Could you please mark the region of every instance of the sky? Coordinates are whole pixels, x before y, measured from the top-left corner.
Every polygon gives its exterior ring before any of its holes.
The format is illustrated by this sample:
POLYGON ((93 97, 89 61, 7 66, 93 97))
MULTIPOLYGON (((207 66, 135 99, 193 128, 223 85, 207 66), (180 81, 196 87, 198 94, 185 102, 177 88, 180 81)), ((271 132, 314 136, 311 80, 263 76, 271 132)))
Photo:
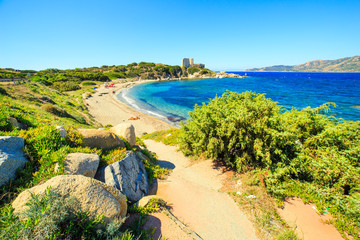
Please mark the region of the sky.
POLYGON ((134 62, 150 62, 179 65, 184 57, 194 58, 195 63, 203 63, 212 70, 243 70, 249 68, 276 65, 293 65, 320 59, 327 60, 360 55, 360 0, 294 0, 290 1, 272 0, 163 0, 30 0, 0 0, 0 68, 31 69, 38 70, 50 68, 68 69, 107 65, 124 65, 134 62))

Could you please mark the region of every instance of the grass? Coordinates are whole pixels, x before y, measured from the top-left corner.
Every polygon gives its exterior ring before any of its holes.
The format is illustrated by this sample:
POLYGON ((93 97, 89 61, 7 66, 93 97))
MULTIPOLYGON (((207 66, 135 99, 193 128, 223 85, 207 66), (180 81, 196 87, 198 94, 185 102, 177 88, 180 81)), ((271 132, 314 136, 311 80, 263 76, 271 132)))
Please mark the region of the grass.
POLYGON ((92 218, 87 212, 73 211, 79 203, 75 198, 69 198, 67 199, 49 188, 43 194, 33 195, 28 204, 29 209, 23 213, 23 217, 20 218, 9 209, 3 214, 0 222, 1 226, 0 238, 3 239, 132 239, 132 234, 128 232, 123 233, 119 230, 124 220, 107 224, 102 219, 102 215, 92 218))
POLYGON ((168 130, 158 131, 148 134, 142 136, 141 138, 144 139, 151 139, 160 142, 162 142, 167 145, 178 145, 179 141, 180 131, 179 129, 174 128, 168 130))
MULTIPOLYGON (((67 207, 75 203, 69 203, 57 195, 49 192, 46 196, 34 197, 32 212, 26 213, 32 218, 24 222, 13 215, 11 204, 18 194, 26 189, 42 183, 55 176, 63 174, 63 163, 67 154, 75 152, 96 153, 100 156, 102 165, 108 165, 123 158, 126 150, 136 151, 128 145, 125 140, 127 148, 120 148, 108 151, 80 147, 82 139, 75 129, 95 127, 94 120, 90 117, 82 100, 82 94, 92 91, 90 85, 76 91, 62 93, 39 83, 30 82, 22 85, 5 85, 1 88, 0 107, 0 135, 25 137, 25 152, 28 158, 24 169, 18 170, 17 179, 0 187, 0 239, 25 239, 29 238, 54 239, 132 239, 149 239, 127 231, 123 233, 119 232, 121 223, 112 223, 103 228, 97 226, 102 222, 101 218, 90 219, 87 213, 81 212, 75 212, 67 207), (11 116, 27 126, 27 130, 19 130, 12 126, 9 120, 11 116), (55 127, 57 125, 64 126, 68 133, 67 139, 63 139, 55 127), (60 212, 57 216, 55 210, 60 212)), ((150 183, 155 177, 165 175, 167 170, 156 165, 156 158, 145 150, 142 151, 151 158, 143 160, 148 172, 150 183)))
POLYGON ((228 184, 228 192, 238 205, 241 210, 246 214, 250 221, 252 221, 256 230, 258 236, 262 239, 298 239, 293 229, 289 228, 285 221, 281 219, 276 210, 277 206, 276 201, 272 196, 268 194, 264 186, 262 185, 261 176, 258 172, 253 171, 245 174, 236 174, 232 180, 228 184))

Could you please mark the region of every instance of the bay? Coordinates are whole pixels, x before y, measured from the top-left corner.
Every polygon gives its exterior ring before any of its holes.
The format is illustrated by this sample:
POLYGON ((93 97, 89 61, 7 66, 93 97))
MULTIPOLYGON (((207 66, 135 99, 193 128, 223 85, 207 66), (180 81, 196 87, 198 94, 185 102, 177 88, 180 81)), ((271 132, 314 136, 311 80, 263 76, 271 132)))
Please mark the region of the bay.
POLYGON ((135 86, 120 93, 117 97, 122 101, 141 111, 168 121, 176 123, 189 117, 188 112, 193 110, 195 104, 207 103, 210 99, 221 95, 228 90, 241 93, 247 91, 266 94, 266 97, 275 101, 285 109, 289 109, 293 108, 300 109, 307 107, 317 107, 327 102, 334 102, 338 107, 332 108, 328 114, 340 118, 347 120, 360 120, 360 73, 305 73, 283 72, 232 72, 246 77, 245 78, 207 79, 151 82, 135 86))

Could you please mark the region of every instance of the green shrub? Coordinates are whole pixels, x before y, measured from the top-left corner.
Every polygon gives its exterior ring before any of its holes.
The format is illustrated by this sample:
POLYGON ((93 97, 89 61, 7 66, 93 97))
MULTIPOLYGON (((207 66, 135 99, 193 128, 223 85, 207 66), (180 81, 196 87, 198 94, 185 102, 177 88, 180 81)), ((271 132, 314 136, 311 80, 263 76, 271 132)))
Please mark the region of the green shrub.
POLYGON ((4 88, 0 87, 0 95, 7 96, 8 96, 8 94, 4 88))
POLYGON ((164 130, 162 131, 156 131, 152 133, 148 134, 142 136, 143 139, 152 139, 159 142, 162 142, 167 145, 176 145, 179 143, 179 139, 180 131, 181 130, 173 128, 175 129, 164 130))
POLYGON ((57 90, 62 91, 72 91, 76 90, 81 89, 81 88, 78 83, 72 81, 68 81, 64 82, 60 81, 58 82, 54 82, 51 86, 57 90))
POLYGON ((26 143, 26 148, 28 149, 28 153, 33 157, 37 158, 41 158, 47 155, 52 152, 56 151, 67 144, 64 138, 62 138, 59 132, 55 127, 51 126, 47 126, 38 128, 25 132, 21 136, 25 137, 26 143))
POLYGON ((211 73, 208 69, 205 69, 201 70, 200 74, 203 75, 211 73))
POLYGON ((92 81, 85 81, 81 83, 83 86, 87 86, 96 85, 96 83, 92 81))
POLYGON ((121 221, 108 224, 104 223, 100 215, 92 219, 87 212, 75 211, 73 207, 79 204, 76 198, 70 198, 66 199, 56 192, 48 188, 43 194, 36 195, 32 195, 32 199, 27 204, 29 208, 24 214, 27 219, 21 220, 14 215, 11 210, 2 214, 2 230, 0 234, 1 239, 116 239, 127 239, 133 236, 129 233, 120 231, 121 221))
POLYGON ((241 172, 253 169, 261 169, 261 180, 270 193, 280 199, 289 196, 298 196, 315 203, 319 209, 327 207, 332 214, 336 216, 336 225, 339 229, 355 236, 360 232, 360 211, 356 206, 360 201, 360 122, 339 120, 320 114, 327 111, 332 104, 328 103, 314 109, 309 107, 302 110, 285 111, 273 101, 266 99, 264 95, 247 92, 241 94, 228 92, 222 96, 211 100, 207 105, 195 106, 194 111, 189 113, 190 118, 186 124, 181 127, 180 145, 185 154, 208 157, 221 161, 241 172))
POLYGON ((209 102, 209 104, 201 106, 195 106, 194 111, 189 113, 190 117, 186 125, 182 126, 181 148, 188 154, 200 155, 204 153, 207 158, 220 159, 230 166, 235 167, 240 171, 249 168, 270 166, 273 162, 277 162, 283 160, 287 157, 283 151, 295 148, 295 143, 280 140, 289 136, 280 133, 280 107, 270 100, 265 98, 264 95, 248 92, 241 94, 231 92, 227 92, 221 97, 217 97, 209 102), (280 144, 284 145, 279 148, 280 144))
POLYGON ((189 67, 187 70, 190 75, 191 73, 191 75, 195 73, 195 72, 199 72, 201 70, 199 68, 195 67, 189 67))
POLYGON ((74 118, 69 114, 63 109, 57 107, 51 104, 45 104, 47 105, 43 105, 42 108, 45 111, 55 115, 59 117, 61 117, 74 118))

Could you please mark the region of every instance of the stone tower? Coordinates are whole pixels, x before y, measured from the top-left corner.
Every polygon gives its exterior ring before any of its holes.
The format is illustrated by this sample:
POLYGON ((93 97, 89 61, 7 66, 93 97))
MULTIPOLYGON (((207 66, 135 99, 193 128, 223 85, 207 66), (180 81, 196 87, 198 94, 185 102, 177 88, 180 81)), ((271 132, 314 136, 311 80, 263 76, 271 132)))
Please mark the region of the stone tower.
POLYGON ((189 58, 183 58, 182 62, 182 66, 185 67, 190 67, 190 63, 189 58))
POLYGON ((194 58, 189 58, 189 62, 190 66, 193 66, 194 64, 194 58))

